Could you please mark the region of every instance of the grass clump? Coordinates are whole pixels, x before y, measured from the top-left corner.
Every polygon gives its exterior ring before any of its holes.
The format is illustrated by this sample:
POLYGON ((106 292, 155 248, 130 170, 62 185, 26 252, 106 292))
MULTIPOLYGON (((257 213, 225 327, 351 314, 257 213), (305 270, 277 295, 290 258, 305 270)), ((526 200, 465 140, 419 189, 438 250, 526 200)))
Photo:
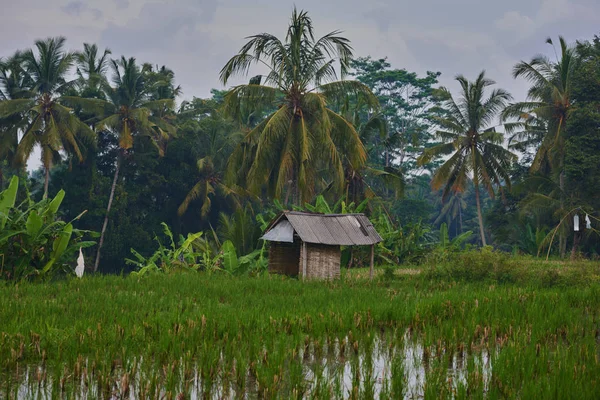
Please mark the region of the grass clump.
POLYGON ((478 282, 494 284, 512 284, 545 288, 554 287, 572 287, 597 282, 600 275, 600 264, 589 261, 547 261, 532 257, 516 256, 487 247, 480 249, 446 253, 433 251, 421 267, 423 279, 437 281, 478 282))

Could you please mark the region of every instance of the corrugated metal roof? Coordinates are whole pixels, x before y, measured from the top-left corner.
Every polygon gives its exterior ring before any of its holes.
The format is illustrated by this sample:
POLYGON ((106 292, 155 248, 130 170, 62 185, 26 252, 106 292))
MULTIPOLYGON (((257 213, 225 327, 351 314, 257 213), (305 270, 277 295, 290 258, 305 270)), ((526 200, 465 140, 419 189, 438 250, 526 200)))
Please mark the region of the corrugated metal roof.
POLYGON ((262 237, 263 240, 282 242, 293 243, 293 238, 294 230, 289 221, 285 220, 281 220, 280 222, 275 225, 265 233, 262 237))
POLYGON ((364 214, 323 214, 289 211, 281 214, 274 220, 263 237, 266 240, 272 240, 269 231, 279 229, 278 226, 287 220, 301 239, 305 242, 310 243, 333 245, 370 245, 383 241, 369 220, 364 214))

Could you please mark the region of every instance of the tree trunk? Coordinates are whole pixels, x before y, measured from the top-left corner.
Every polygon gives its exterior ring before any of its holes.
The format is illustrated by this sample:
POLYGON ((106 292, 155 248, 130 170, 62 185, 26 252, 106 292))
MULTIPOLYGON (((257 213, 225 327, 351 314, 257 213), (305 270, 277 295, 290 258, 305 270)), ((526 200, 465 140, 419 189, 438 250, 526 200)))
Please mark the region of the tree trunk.
POLYGON ((370 280, 373 280, 374 274, 374 245, 371 245, 370 263, 370 267, 369 276, 370 280))
POLYGON ((575 232, 574 235, 573 244, 570 257, 571 261, 574 261, 576 257, 577 251, 578 246, 580 241, 581 236, 581 232, 575 232))
POLYGON ((463 228, 462 211, 462 207, 460 203, 459 204, 459 231, 461 235, 463 232, 463 228))
POLYGON ((286 195, 285 194, 284 204, 283 202, 284 207, 288 207, 289 203, 290 192, 292 191, 292 185, 290 182, 287 186, 286 195))
MULTIPOLYGON (((562 228, 559 234, 559 243, 560 257, 565 259, 566 254, 567 242, 567 238, 565 233, 562 228)), ((559 181, 559 185, 561 193, 560 194, 560 207, 564 212, 564 169, 560 171, 559 181)))
POLYGON ((302 197, 300 191, 299 178, 299 174, 296 174, 294 181, 294 204, 297 206, 302 206, 302 197))
POLYGON ((45 177, 44 190, 43 199, 47 199, 48 197, 49 180, 50 176, 49 172, 50 168, 49 166, 47 167, 45 167, 45 177))
POLYGON ((301 247, 302 253, 302 279, 305 280, 307 279, 307 247, 306 242, 302 241, 302 249, 301 247))
POLYGON ((110 212, 114 196, 114 194, 118 178, 121 161, 122 156, 119 154, 117 161, 113 180, 105 217, 98 246, 97 253, 96 257, 93 271, 96 272, 98 268, 100 260, 102 246, 103 246, 105 234, 107 227, 110 212))
POLYGON ((353 266, 354 257, 353 252, 353 246, 350 246, 349 250, 350 252, 350 257, 349 262, 347 268, 348 269, 352 268, 353 266))
POLYGON ((481 241, 482 239, 482 245, 485 246, 487 245, 485 237, 484 227, 483 222, 481 206, 480 198, 480 194, 478 184, 478 182, 475 182, 475 188, 476 202, 478 215, 478 219, 480 231, 481 241))

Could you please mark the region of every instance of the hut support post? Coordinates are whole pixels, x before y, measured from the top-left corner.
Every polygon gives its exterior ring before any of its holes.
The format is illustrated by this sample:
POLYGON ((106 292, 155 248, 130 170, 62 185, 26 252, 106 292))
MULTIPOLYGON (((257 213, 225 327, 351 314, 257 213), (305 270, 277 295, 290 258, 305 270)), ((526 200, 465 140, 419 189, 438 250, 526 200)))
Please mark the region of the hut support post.
POLYGON ((302 275, 303 279, 306 279, 307 271, 307 249, 306 242, 303 241, 302 244, 302 275))
POLYGON ((374 275, 374 245, 371 245, 371 249, 370 266, 370 270, 369 274, 370 280, 372 280, 374 275))

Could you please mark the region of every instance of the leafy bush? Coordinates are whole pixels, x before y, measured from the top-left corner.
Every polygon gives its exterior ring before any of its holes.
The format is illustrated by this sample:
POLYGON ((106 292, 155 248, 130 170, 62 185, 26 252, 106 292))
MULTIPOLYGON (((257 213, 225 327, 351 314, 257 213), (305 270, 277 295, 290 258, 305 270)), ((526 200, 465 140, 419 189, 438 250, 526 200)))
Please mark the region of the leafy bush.
POLYGON ((176 243, 168 224, 162 223, 164 234, 170 242, 165 246, 158 236, 154 238, 160 247, 149 257, 145 257, 135 250, 130 250, 136 259, 126 259, 126 263, 138 269, 131 274, 138 275, 143 275, 156 272, 169 273, 185 270, 216 272, 223 272, 233 275, 239 275, 247 273, 256 273, 266 270, 267 261, 264 255, 264 246, 244 256, 238 257, 236 248, 232 241, 228 240, 220 244, 216 235, 213 231, 214 241, 208 241, 202 237, 203 233, 191 233, 184 237, 180 235, 178 243, 176 243))
POLYGON ((199 269, 203 254, 194 248, 193 243, 202 237, 202 232, 187 235, 187 238, 180 236, 178 244, 176 244, 172 233, 167 224, 162 223, 164 235, 168 238, 169 242, 168 247, 163 244, 157 235, 155 239, 159 246, 152 256, 145 257, 135 250, 131 249, 132 253, 136 259, 125 259, 126 263, 135 266, 138 270, 133 273, 141 275, 154 272, 164 272, 169 273, 177 270, 186 269, 191 269, 195 270, 199 269))
POLYGON ((420 222, 408 224, 404 226, 395 227, 388 217, 381 212, 373 221, 374 226, 384 240, 377 245, 376 255, 378 263, 387 264, 398 265, 402 263, 409 263, 418 262, 428 253, 435 241, 430 228, 420 222))
POLYGON ((81 241, 85 233, 95 236, 96 233, 75 229, 72 223, 79 219, 83 213, 68 223, 60 220, 58 216, 58 211, 66 193, 62 190, 52 199, 45 199, 36 203, 28 196, 21 204, 16 203, 19 180, 15 175, 6 190, 0 193, 0 279, 17 281, 35 279, 48 279, 61 272, 73 272, 72 265, 80 248, 86 248, 96 244, 92 241, 81 241))

